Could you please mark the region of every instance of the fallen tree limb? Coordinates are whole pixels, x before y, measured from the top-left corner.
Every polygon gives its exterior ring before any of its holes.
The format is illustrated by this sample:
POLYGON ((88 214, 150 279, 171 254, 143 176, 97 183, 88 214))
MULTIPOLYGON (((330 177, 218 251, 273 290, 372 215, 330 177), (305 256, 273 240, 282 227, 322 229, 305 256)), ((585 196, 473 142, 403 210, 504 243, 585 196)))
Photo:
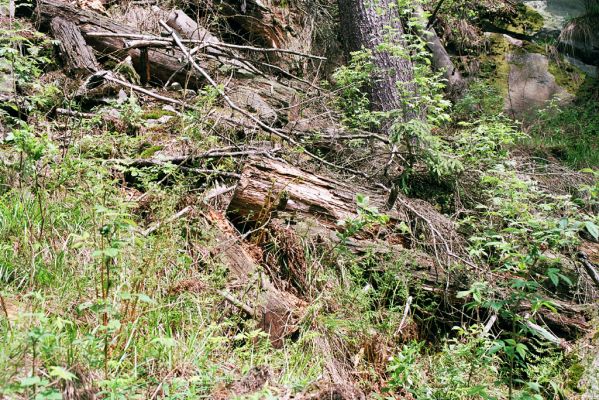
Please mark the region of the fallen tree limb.
POLYGON ((580 261, 584 268, 586 272, 594 283, 599 290, 599 273, 597 270, 597 266, 592 263, 589 259, 587 254, 583 252, 579 252, 577 255, 578 260, 580 261))
POLYGON ((167 103, 178 105, 185 108, 191 108, 190 105, 182 101, 158 94, 152 91, 145 89, 142 87, 120 79, 116 77, 110 71, 105 71, 106 73, 101 77, 108 81, 112 82, 153 98, 167 103))
MULTIPOLYGON (((262 129, 267 132, 275 135, 291 144, 301 147, 301 144, 280 130, 269 126, 257 117, 236 105, 232 100, 205 70, 200 66, 197 63, 191 55, 186 47, 181 41, 176 32, 171 29, 164 21, 160 21, 161 26, 169 32, 178 46, 186 57, 192 67, 198 71, 215 89, 231 109, 238 112, 258 125, 262 129)), ((305 154, 318 161, 335 169, 341 169, 366 178, 367 175, 359 171, 354 170, 350 168, 341 167, 318 156, 311 152, 304 150, 305 154)))
POLYGON ((86 43, 79 29, 76 24, 61 17, 52 18, 51 25, 51 31, 54 38, 58 40, 61 54, 68 71, 74 73, 81 74, 99 71, 100 66, 90 47, 86 43))
MULTIPOLYGON (((119 164, 127 166, 141 167, 162 166, 168 164, 172 164, 180 166, 187 163, 193 163, 195 160, 208 158, 229 157, 240 157, 245 156, 268 155, 273 156, 282 149, 278 148, 260 149, 250 149, 233 151, 229 151, 232 147, 226 147, 219 149, 215 149, 202 153, 179 156, 168 156, 156 158, 121 159, 108 159, 103 162, 110 164, 119 164)), ((201 169, 197 169, 198 172, 202 171, 201 169)))
POLYGON ((190 206, 187 206, 164 221, 157 222, 157 223, 140 232, 141 236, 148 236, 157 230, 162 226, 169 223, 173 222, 186 215, 189 214, 192 209, 190 206))

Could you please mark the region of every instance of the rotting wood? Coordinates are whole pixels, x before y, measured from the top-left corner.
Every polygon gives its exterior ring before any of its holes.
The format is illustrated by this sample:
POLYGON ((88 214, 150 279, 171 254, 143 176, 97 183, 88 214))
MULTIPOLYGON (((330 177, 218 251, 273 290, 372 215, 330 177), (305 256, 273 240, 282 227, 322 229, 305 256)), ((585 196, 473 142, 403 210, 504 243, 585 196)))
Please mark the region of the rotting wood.
MULTIPOLYGON (((312 242, 338 246, 343 229, 342 222, 358 217, 356 201, 357 192, 349 186, 338 180, 306 171, 279 160, 250 157, 243 168, 241 176, 228 207, 227 213, 234 222, 241 224, 253 223, 267 229, 272 223, 278 226, 273 231, 290 228, 298 238, 306 238, 312 242)), ((371 227, 348 239, 344 244, 348 250, 356 254, 374 254, 396 258, 408 252, 413 255, 417 265, 410 266, 410 275, 413 282, 418 282, 418 287, 444 297, 454 304, 461 304, 462 300, 455 297, 458 291, 467 289, 470 284, 464 275, 448 274, 440 265, 446 265, 449 258, 467 267, 465 274, 485 272, 475 265, 469 266, 465 255, 457 253, 452 238, 447 232, 455 230, 447 219, 420 201, 402 198, 395 209, 386 212, 390 221, 386 226, 371 227), (420 236, 418 225, 433 244, 420 244, 422 248, 432 247, 429 252, 436 250, 442 254, 432 257, 416 252, 414 239, 408 239, 397 227, 402 222, 411 227, 416 237, 420 236)), ((563 333, 563 337, 572 338, 588 329, 584 307, 574 307, 556 298, 551 298, 560 314, 543 309, 536 313, 554 331, 563 333)), ((369 197, 370 205, 381 210, 386 196, 372 189, 364 188, 359 192, 369 197)), ((520 313, 530 312, 532 304, 522 304, 520 313)), ((509 276, 494 274, 496 280, 508 280, 509 276)))
POLYGON ((222 213, 210 209, 204 215, 207 225, 212 229, 216 243, 210 253, 215 260, 222 262, 228 269, 231 279, 230 284, 243 289, 254 313, 253 318, 259 322, 260 328, 269 334, 274 347, 281 347, 283 339, 297 330, 297 324, 302 317, 306 304, 301 300, 289 293, 281 291, 274 287, 268 276, 262 272, 255 258, 236 230, 222 213))
POLYGON ((52 18, 51 25, 51 31, 54 38, 58 40, 61 54, 68 71, 79 74, 94 72, 98 71, 100 67, 92 50, 86 43, 77 25, 72 22, 60 17, 52 18))
MULTIPOLYGON (((127 49, 122 35, 140 35, 136 30, 128 26, 116 23, 109 18, 94 12, 80 9, 73 5, 59 0, 39 0, 37 4, 37 16, 41 30, 49 30, 52 19, 59 18, 68 21, 78 27, 89 46, 101 54, 108 54, 121 59, 131 56, 134 67, 141 76, 142 70, 140 49, 127 49), (110 36, 87 35, 95 32, 103 32, 115 34, 122 37, 110 36)), ((177 80, 182 82, 187 81, 190 86, 196 86, 199 82, 197 74, 184 69, 177 59, 181 57, 181 53, 176 49, 169 49, 170 54, 164 50, 152 48, 148 50, 149 63, 151 64, 153 81, 159 83, 165 83, 171 76, 175 75, 177 80)))
POLYGON ((214 57, 221 62, 227 63, 239 69, 240 73, 259 73, 251 64, 239 60, 238 56, 230 52, 225 52, 216 47, 220 45, 220 41, 206 29, 200 26, 191 18, 181 10, 173 10, 168 17, 165 24, 179 33, 185 39, 197 41, 201 46, 209 55, 214 57))

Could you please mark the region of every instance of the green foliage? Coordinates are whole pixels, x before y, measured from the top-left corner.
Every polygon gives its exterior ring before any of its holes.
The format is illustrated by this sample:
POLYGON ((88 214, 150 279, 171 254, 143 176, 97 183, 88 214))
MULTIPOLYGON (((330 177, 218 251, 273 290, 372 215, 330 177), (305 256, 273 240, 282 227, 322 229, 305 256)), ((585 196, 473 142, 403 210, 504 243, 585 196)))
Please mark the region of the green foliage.
POLYGON ((343 116, 342 121, 345 125, 351 128, 364 129, 379 127, 385 114, 371 110, 368 91, 369 83, 372 78, 374 67, 371 61, 371 52, 367 50, 352 52, 349 64, 339 67, 332 76, 335 84, 335 88, 339 94, 336 100, 336 105, 341 111, 343 116))
POLYGON ((530 140, 525 142, 525 145, 541 156, 554 156, 564 161, 575 168, 597 168, 599 164, 599 149, 597 141, 599 134, 599 106, 596 100, 590 99, 577 104, 561 106, 556 103, 552 103, 538 112, 536 119, 529 123, 530 140))
POLYGON ((548 266, 559 265, 559 261, 547 256, 547 252, 558 252, 573 248, 578 242, 578 233, 589 226, 596 224, 596 219, 579 213, 579 209, 570 196, 561 196, 553 195, 540 189, 533 181, 524 181, 500 164, 483 177, 482 182, 486 187, 485 194, 489 201, 477 207, 478 211, 464 220, 463 225, 473 234, 470 238, 471 254, 498 268, 519 272, 529 271, 533 267, 539 264, 548 266))
POLYGON ((343 227, 343 231, 337 233, 342 249, 346 244, 348 239, 356 235, 360 231, 376 225, 384 225, 388 223, 389 217, 386 215, 379 213, 376 207, 370 206, 368 196, 358 194, 356 199, 358 216, 357 217, 344 220, 339 222, 339 226, 343 227))
POLYGON ((444 342, 442 349, 436 355, 422 355, 423 342, 415 342, 409 345, 404 345, 402 350, 390 360, 388 372, 390 376, 388 390, 392 392, 403 391, 410 393, 418 400, 460 400, 468 398, 477 398, 492 399, 501 393, 493 379, 497 373, 500 360, 494 352, 494 341, 482 333, 482 327, 477 325, 467 328, 455 327, 456 337, 444 342))
POLYGON ((471 121, 475 119, 486 117, 494 117, 501 114, 504 108, 504 98, 495 87, 483 81, 477 80, 470 84, 463 95, 455 104, 452 110, 452 116, 454 120, 459 121, 467 120, 471 121))

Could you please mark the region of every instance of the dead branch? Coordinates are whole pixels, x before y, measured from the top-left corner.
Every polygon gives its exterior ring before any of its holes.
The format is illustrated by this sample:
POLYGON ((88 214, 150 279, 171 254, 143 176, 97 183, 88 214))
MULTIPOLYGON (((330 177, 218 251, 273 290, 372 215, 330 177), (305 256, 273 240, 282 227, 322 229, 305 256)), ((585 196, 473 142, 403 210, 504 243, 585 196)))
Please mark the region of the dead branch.
POLYGON ((149 236, 151 234, 157 230, 165 224, 169 224, 186 215, 192 210, 192 206, 187 206, 167 219, 163 221, 158 222, 144 230, 140 231, 140 234, 145 237, 149 236))
POLYGON ((107 71, 102 71, 102 78, 108 81, 113 82, 137 92, 148 96, 167 103, 174 104, 181 106, 185 108, 191 108, 190 104, 172 98, 155 93, 142 87, 120 79, 115 77, 111 72, 107 71))
MULTIPOLYGON (((232 147, 228 147, 220 149, 215 149, 199 154, 192 154, 181 156, 172 156, 156 158, 120 159, 108 159, 103 162, 110 164, 118 164, 127 166, 140 167, 165 166, 167 164, 171 164, 181 166, 182 164, 191 163, 198 159, 226 157, 240 157, 262 155, 273 156, 281 150, 279 147, 264 149, 251 149, 235 151, 226 151, 232 147)), ((205 170, 197 169, 196 172, 203 173, 212 171, 217 172, 225 172, 223 171, 205 170)), ((235 173, 234 177, 239 176, 235 173)), ((191 167, 189 170, 194 171, 191 167)))
MULTIPOLYGON (((265 131, 274 135, 296 146, 301 147, 301 144, 281 131, 268 125, 252 114, 242 109, 234 103, 231 99, 213 79, 201 66, 199 66, 190 54, 188 49, 181 41, 177 33, 168 26, 164 21, 160 21, 161 26, 169 32, 180 49, 187 58, 191 66, 199 72, 216 90, 225 101, 230 108, 238 112, 251 120, 265 131)), ((367 177, 365 173, 348 168, 339 166, 312 153, 304 149, 304 153, 314 159, 324 164, 336 169, 340 169, 360 176, 367 177)))
POLYGON ((599 289, 599 273, 595 264, 590 261, 587 254, 581 251, 577 255, 578 260, 580 261, 584 268, 587 273, 598 289, 599 289))

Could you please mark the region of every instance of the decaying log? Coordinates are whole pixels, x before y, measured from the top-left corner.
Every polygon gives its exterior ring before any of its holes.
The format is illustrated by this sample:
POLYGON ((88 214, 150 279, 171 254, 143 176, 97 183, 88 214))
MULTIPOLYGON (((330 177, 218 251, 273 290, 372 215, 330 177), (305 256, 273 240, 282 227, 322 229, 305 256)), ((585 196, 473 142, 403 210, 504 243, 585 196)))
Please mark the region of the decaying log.
POLYGON ((72 22, 60 17, 52 18, 51 25, 51 31, 54 38, 58 40, 61 53, 68 70, 73 73, 80 73, 82 74, 99 71, 100 67, 92 50, 86 43, 77 25, 72 22))
MULTIPOLYGON (((356 192, 349 186, 330 178, 313 174, 278 160, 252 158, 245 166, 239 183, 228 209, 229 213, 238 217, 254 218, 267 208, 273 211, 286 212, 295 215, 299 218, 316 218, 325 226, 332 229, 337 229, 339 223, 356 216, 356 192)), ((370 201, 373 206, 381 208, 384 202, 374 196, 370 201)))
POLYGON ((221 44, 217 37, 213 35, 207 30, 199 25, 191 18, 181 10, 175 10, 171 12, 166 21, 166 25, 173 29, 180 34, 182 38, 199 41, 206 52, 220 61, 234 66, 242 73, 256 73, 257 71, 249 64, 239 60, 239 57, 235 54, 229 55, 217 47, 221 44))
POLYGON ((219 39, 213 35, 207 30, 199 25, 191 18, 181 10, 173 10, 169 15, 166 24, 178 32, 187 39, 198 40, 206 44, 211 43, 216 44, 220 43, 219 39))
POLYGON ((206 215, 208 223, 215 235, 216 244, 211 251, 212 257, 221 262, 228 268, 232 284, 241 288, 241 292, 246 293, 245 298, 239 300, 251 302, 250 308, 256 314, 252 316, 259 322, 261 329, 268 333, 274 346, 281 346, 284 338, 297 330, 297 323, 302 317, 306 304, 301 300, 289 293, 281 291, 274 287, 267 275, 261 271, 249 247, 244 244, 240 235, 223 214, 210 209, 206 215))
MULTIPOLYGON (((379 225, 362 231, 350 237, 343 235, 345 228, 342 224, 358 218, 357 193, 349 186, 330 178, 313 174, 278 160, 251 157, 245 165, 240 179, 228 207, 228 215, 234 222, 244 225, 264 226, 277 241, 286 242, 291 236, 329 248, 340 246, 357 255, 376 254, 380 256, 395 257, 405 253, 410 244, 406 236, 397 228, 404 217, 398 212, 389 212, 391 221, 388 225, 379 225)), ((445 278, 428 256, 422 254, 423 262, 414 272, 414 278, 423 281, 423 285, 435 290, 445 278)), ((382 208, 385 196, 366 189, 361 193, 370 196, 370 207, 382 208)), ((294 280, 300 282, 302 276, 294 276, 294 280)), ((292 254, 289 262, 293 263, 296 257, 292 254)), ((298 271, 306 268, 298 265, 298 271)), ((420 256, 414 251, 415 259, 420 256)))
MULTIPOLYGON (((297 237, 306 238, 313 242, 337 246, 345 228, 339 223, 357 218, 357 192, 348 185, 337 180, 306 171, 279 160, 256 158, 249 158, 244 167, 241 177, 228 207, 228 215, 235 222, 269 228, 276 233, 282 229, 290 229, 297 237)), ((385 212, 389 218, 388 224, 367 229, 348 239, 345 245, 348 250, 358 255, 366 253, 396 258, 407 252, 413 255, 417 265, 410 266, 411 281, 420 288, 439 295, 458 307, 464 302, 456 296, 458 291, 467 289, 470 284, 467 274, 473 273, 476 266, 470 266, 465 259, 456 254, 442 254, 431 257, 417 252, 413 242, 396 229, 402 221, 414 230, 418 223, 431 232, 431 241, 441 241, 449 230, 455 231, 455 227, 444 226, 443 216, 431 210, 419 201, 401 198, 396 208, 385 212), (438 262, 438 257, 446 257, 441 264, 446 264, 448 257, 468 265, 469 272, 448 274, 438 262)), ((585 315, 584 306, 574 306, 558 299, 550 299, 559 310, 559 314, 542 310, 537 313, 552 330, 563 333, 563 337, 572 338, 588 329, 585 315)), ((373 189, 363 188, 361 194, 369 196, 369 205, 381 210, 387 197, 373 189)), ((453 253, 453 240, 434 248, 440 253, 453 253)), ((530 313, 531 305, 522 305, 521 313, 530 313)), ((497 280, 510 279, 497 274, 497 280)))
POLYGON ((221 1, 223 13, 240 24, 257 39, 261 40, 266 46, 276 48, 285 47, 287 35, 285 31, 285 25, 281 19, 275 14, 276 7, 269 7, 261 1, 249 0, 241 2, 227 0, 221 1))
MULTIPOLYGON (((146 72, 142 64, 140 48, 127 49, 123 37, 105 36, 87 36, 88 33, 99 32, 106 32, 116 34, 124 34, 135 35, 140 34, 135 29, 115 22, 109 18, 97 13, 80 9, 69 3, 58 0, 39 0, 37 4, 37 15, 41 30, 49 30, 53 19, 60 18, 77 26, 85 39, 88 45, 101 54, 108 54, 123 59, 131 55, 133 65, 140 76, 146 72)), ((197 74, 186 69, 184 65, 177 61, 183 54, 176 49, 170 50, 170 54, 163 50, 155 49, 148 49, 148 56, 153 82, 162 83, 167 82, 173 75, 178 82, 187 82, 192 86, 196 86, 199 82, 197 74)))

